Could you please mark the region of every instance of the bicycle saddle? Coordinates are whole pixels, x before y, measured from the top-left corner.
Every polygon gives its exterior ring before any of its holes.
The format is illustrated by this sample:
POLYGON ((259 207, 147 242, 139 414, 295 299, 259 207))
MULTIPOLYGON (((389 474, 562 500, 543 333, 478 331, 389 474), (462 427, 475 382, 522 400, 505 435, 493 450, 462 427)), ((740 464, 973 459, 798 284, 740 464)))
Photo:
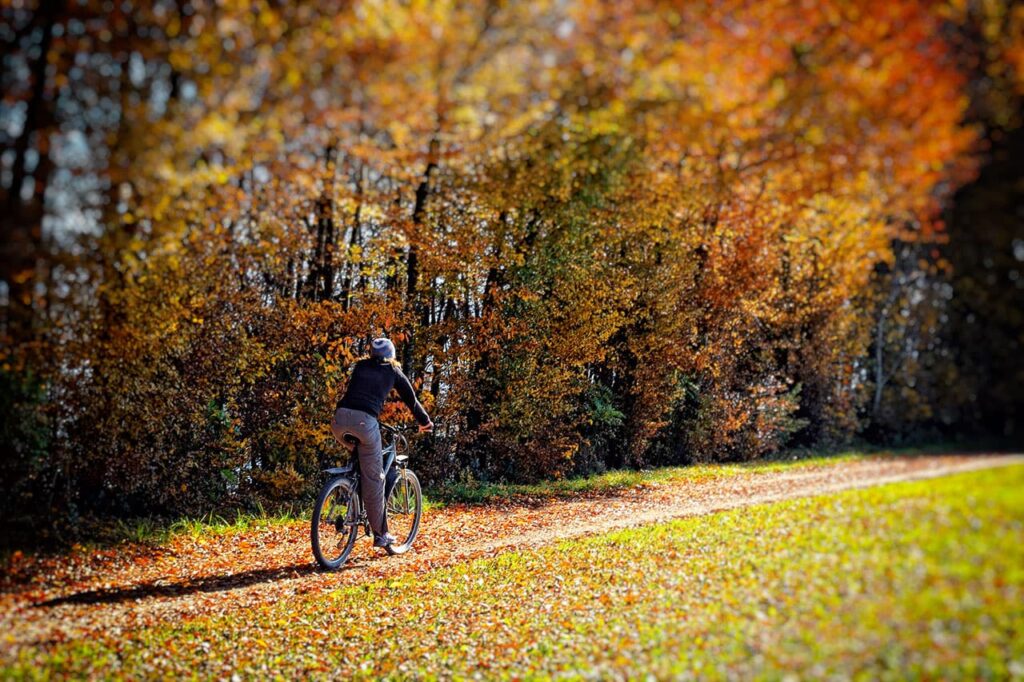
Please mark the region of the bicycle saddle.
POLYGON ((345 433, 342 438, 342 441, 347 445, 351 447, 355 447, 361 444, 361 440, 354 435, 350 433, 345 433))

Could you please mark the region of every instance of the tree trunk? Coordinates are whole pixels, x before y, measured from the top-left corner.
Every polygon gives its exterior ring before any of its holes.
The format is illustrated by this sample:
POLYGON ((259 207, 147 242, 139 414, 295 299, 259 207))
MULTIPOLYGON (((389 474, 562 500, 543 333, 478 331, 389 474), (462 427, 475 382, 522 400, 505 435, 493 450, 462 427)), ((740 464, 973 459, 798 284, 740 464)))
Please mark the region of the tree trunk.
POLYGON ((336 143, 332 142, 325 150, 325 166, 326 174, 324 186, 317 202, 316 244, 311 258, 305 286, 306 298, 313 301, 327 300, 332 296, 334 280, 334 249, 336 241, 335 235, 334 204, 333 192, 334 188, 336 143))
POLYGON ((33 136, 46 134, 45 129, 50 123, 52 104, 46 101, 46 91, 48 59, 53 39, 53 29, 64 3, 56 0, 44 0, 39 11, 38 25, 42 32, 39 44, 39 53, 30 65, 32 83, 23 127, 13 145, 14 157, 11 170, 11 185, 7 188, 4 215, 0 221, 0 278, 8 286, 8 302, 4 322, 6 336, 15 344, 30 340, 34 335, 34 292, 36 280, 35 268, 43 246, 42 223, 45 196, 51 168, 47 158, 48 152, 41 149, 31 194, 26 200, 22 196, 22 189, 29 176, 27 168, 27 156, 33 136))
MULTIPOLYGON (((416 191, 412 219, 414 233, 412 237, 406 264, 406 306, 412 310, 415 319, 422 327, 426 327, 429 320, 425 320, 426 307, 417 291, 419 278, 418 241, 425 221, 427 200, 429 196, 431 178, 437 166, 437 158, 439 150, 439 137, 440 131, 438 128, 430 142, 428 154, 428 162, 416 191)), ((410 379, 414 376, 412 361, 417 340, 415 330, 410 330, 405 346, 402 360, 403 370, 410 379)))
POLYGON ((876 326, 875 353, 875 387, 872 411, 873 418, 877 419, 882 399, 885 380, 884 377, 884 331, 885 317, 888 313, 884 308, 880 314, 876 326))

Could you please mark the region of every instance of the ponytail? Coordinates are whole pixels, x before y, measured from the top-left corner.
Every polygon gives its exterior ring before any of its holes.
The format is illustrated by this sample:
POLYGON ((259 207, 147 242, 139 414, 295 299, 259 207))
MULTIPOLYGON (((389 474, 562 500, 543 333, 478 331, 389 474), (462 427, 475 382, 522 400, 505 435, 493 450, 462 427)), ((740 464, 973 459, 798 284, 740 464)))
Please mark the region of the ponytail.
POLYGON ((357 358, 356 362, 362 362, 368 360, 372 360, 377 362, 381 365, 386 364, 390 365, 398 371, 402 371, 402 367, 400 362, 393 358, 379 358, 368 355, 364 355, 364 356, 357 358))

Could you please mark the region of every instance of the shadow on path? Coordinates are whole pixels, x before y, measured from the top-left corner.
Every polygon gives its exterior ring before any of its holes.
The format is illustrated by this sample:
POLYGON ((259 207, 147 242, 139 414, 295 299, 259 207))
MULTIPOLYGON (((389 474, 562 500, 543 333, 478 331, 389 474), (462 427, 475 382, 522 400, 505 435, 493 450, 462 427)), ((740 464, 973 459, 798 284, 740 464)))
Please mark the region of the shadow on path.
POLYGON ((227 575, 202 577, 169 583, 161 580, 153 581, 129 587, 91 590, 52 599, 35 604, 34 608, 45 608, 68 604, 111 604, 156 597, 173 597, 202 592, 217 592, 241 588, 260 583, 292 579, 319 572, 323 570, 310 562, 263 569, 256 569, 227 575))

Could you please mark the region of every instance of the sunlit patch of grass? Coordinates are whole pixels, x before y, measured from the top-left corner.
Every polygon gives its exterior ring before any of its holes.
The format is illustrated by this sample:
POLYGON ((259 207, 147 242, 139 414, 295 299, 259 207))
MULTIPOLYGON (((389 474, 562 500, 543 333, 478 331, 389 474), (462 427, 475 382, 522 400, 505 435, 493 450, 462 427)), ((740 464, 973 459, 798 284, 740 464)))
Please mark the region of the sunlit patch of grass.
POLYGON ((301 522, 309 522, 312 508, 291 506, 269 513, 260 507, 252 512, 237 510, 224 516, 211 514, 204 518, 193 520, 181 520, 170 526, 171 534, 183 533, 193 537, 239 533, 280 525, 285 525, 301 522))
POLYGON ((631 488, 671 483, 704 482, 745 474, 772 473, 797 468, 836 465, 857 460, 905 458, 934 455, 958 451, 957 443, 937 443, 931 445, 895 448, 872 448, 868 447, 827 450, 805 448, 782 450, 763 459, 738 463, 717 463, 662 467, 640 470, 614 470, 582 477, 541 482, 533 484, 515 484, 472 481, 447 484, 430 489, 431 496, 440 503, 485 504, 522 498, 529 499, 555 499, 590 494, 608 494, 631 488))
POLYGON ((296 596, 246 611, 245 617, 210 617, 82 643, 62 644, 47 652, 25 652, 2 673, 10 678, 46 674, 81 676, 241 676, 408 677, 538 677, 777 678, 792 670, 809 677, 922 678, 1007 678, 1024 672, 1024 495, 1024 466, 1017 466, 763 505, 601 535, 314 595, 296 596))
POLYGON ((196 517, 187 517, 170 521, 159 518, 136 518, 117 521, 91 529, 96 539, 92 544, 108 544, 120 542, 131 542, 143 544, 164 544, 176 537, 196 538, 246 532, 263 528, 310 521, 312 503, 306 507, 299 504, 268 511, 258 504, 253 510, 235 510, 218 513, 212 511, 196 517))
POLYGON ((440 502, 453 503, 484 504, 521 498, 534 499, 553 499, 590 494, 606 494, 631 488, 679 482, 703 482, 745 474, 772 472, 793 468, 834 464, 888 454, 889 451, 852 450, 825 454, 811 451, 791 451, 771 459, 750 462, 663 467, 641 470, 613 470, 590 476, 525 484, 492 483, 475 481, 448 484, 431 489, 429 493, 440 502))

